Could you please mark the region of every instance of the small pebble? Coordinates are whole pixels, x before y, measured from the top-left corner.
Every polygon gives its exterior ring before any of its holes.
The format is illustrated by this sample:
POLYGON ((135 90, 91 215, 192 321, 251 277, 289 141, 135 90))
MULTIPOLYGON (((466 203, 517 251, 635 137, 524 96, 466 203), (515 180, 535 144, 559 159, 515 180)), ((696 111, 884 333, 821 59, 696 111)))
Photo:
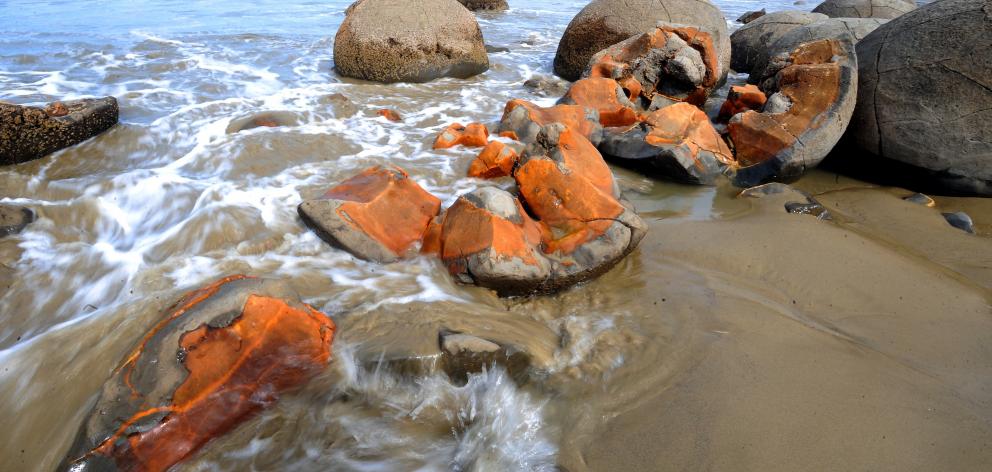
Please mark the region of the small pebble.
POLYGON ((950 225, 961 230, 974 235, 974 232, 973 222, 970 216, 963 212, 957 212, 953 213, 942 213, 944 217, 950 225))

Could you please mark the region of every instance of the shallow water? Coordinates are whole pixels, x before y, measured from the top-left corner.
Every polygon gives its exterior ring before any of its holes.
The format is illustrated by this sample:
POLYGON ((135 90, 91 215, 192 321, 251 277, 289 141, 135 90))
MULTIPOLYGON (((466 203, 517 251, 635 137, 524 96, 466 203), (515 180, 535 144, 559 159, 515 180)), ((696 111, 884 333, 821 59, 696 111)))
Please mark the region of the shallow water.
MULTIPOLYGON (((615 168, 620 184, 651 228, 641 247, 606 276, 555 296, 501 301, 487 291, 454 283, 436 261, 425 259, 382 265, 359 261, 326 245, 300 223, 295 206, 341 179, 373 164, 396 163, 449 205, 457 195, 485 183, 464 177, 474 149, 430 150, 434 135, 452 121, 495 121, 511 97, 552 103, 521 84, 535 74, 548 75, 559 36, 583 2, 512 2, 510 12, 478 14, 487 43, 510 51, 490 54, 491 71, 471 79, 387 86, 343 79, 333 74, 332 39, 348 2, 7 2, 0 5, 0 100, 25 103, 114 94, 121 102, 121 125, 86 143, 40 160, 0 169, 0 201, 31 206, 40 218, 18 235, 0 240, 0 430, 10 432, 0 444, 0 470, 52 470, 59 463, 99 390, 122 356, 181 291, 235 272, 290 280, 306 302, 330 315, 341 328, 334 346, 335 359, 325 375, 236 431, 213 442, 178 470, 641 470, 762 469, 986 470, 992 463, 992 204, 982 199, 938 198, 939 211, 969 211, 980 234, 972 237, 946 225, 937 210, 901 201, 908 191, 878 187, 817 171, 795 184, 817 194, 836 217, 830 222, 785 213, 777 199, 737 200, 734 189, 687 187, 615 168), (398 374, 386 357, 454 325, 502 333, 530 351, 541 368, 543 379, 518 385, 500 368, 474 377, 464 386, 454 385, 441 373, 398 374), (228 133, 231 122, 259 112, 276 112, 291 125, 228 133), (374 113, 392 107, 405 119, 392 124, 374 113)), ((781 1, 717 1, 729 20, 753 9, 813 8, 781 1)))

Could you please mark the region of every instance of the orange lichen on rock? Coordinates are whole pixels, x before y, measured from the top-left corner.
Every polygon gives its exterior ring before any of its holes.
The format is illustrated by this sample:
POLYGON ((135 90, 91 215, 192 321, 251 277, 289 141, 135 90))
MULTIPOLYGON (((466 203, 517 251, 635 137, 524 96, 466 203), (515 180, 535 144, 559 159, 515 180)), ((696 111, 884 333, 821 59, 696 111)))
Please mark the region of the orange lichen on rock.
POLYGON ((226 433, 259 411, 271 405, 285 392, 300 386, 324 369, 330 358, 335 325, 328 317, 306 305, 294 306, 279 298, 249 293, 252 287, 238 295, 229 293, 218 302, 226 308, 200 308, 224 286, 247 282, 260 289, 262 285, 241 275, 224 279, 206 288, 188 294, 172 312, 148 334, 123 366, 125 390, 130 390, 131 397, 121 393, 105 394, 94 413, 97 422, 119 422, 116 429, 94 448, 75 460, 74 464, 111 460, 119 470, 164 471, 192 454, 210 440, 226 433), (142 388, 133 387, 128 376, 139 363, 144 367, 142 388), (170 379, 166 368, 185 373, 185 377, 169 392, 170 379), (134 410, 129 418, 102 409, 122 408, 134 410), (221 321, 226 309, 236 309, 239 314, 227 322, 221 321), (158 366, 165 361, 178 362, 178 366, 158 366), (158 341, 153 351, 148 341, 153 338, 158 341), (176 333, 188 325, 187 331, 176 333))
POLYGON ((381 109, 377 111, 377 115, 385 118, 390 121, 397 122, 403 121, 399 113, 394 110, 390 109, 381 109))
POLYGON ((586 76, 616 79, 630 95, 632 101, 637 94, 650 102, 658 93, 673 101, 684 101, 701 106, 717 83, 718 57, 711 35, 694 27, 661 24, 653 31, 618 43, 597 54, 586 72, 586 76), (676 77, 669 76, 664 66, 657 61, 673 60, 680 55, 682 64, 687 60, 681 50, 685 47, 692 48, 698 55, 699 66, 705 68, 702 76, 687 75, 676 77), (664 58, 652 57, 652 51, 663 51, 664 58), (692 84, 683 83, 690 77, 692 84))
POLYGON ((489 134, 487 128, 482 123, 474 123, 464 126, 459 123, 454 123, 439 134, 434 143, 433 149, 446 149, 460 144, 470 147, 481 147, 487 144, 489 134))
POLYGON ((467 175, 470 177, 489 179, 502 177, 510 175, 519 158, 518 154, 514 149, 499 141, 491 141, 471 163, 467 175))
POLYGON ((645 121, 651 128, 644 140, 649 144, 655 146, 685 146, 693 160, 701 170, 704 166, 699 160, 700 151, 707 151, 713 154, 721 163, 729 165, 735 163, 732 151, 713 126, 706 114, 698 108, 687 103, 678 103, 658 110, 646 116, 645 121))
POLYGON ((540 107, 530 102, 519 99, 513 99, 506 104, 500 126, 501 132, 513 132, 524 142, 532 142, 542 126, 553 123, 560 123, 579 133, 588 139, 598 141, 598 135, 602 129, 596 109, 577 105, 556 105, 552 107, 540 107))
POLYGON ((726 100, 719 111, 718 120, 725 122, 735 115, 747 111, 752 110, 760 112, 765 104, 767 99, 764 93, 756 86, 752 84, 736 85, 731 87, 726 100))
POLYGON ((599 119, 601 124, 606 127, 628 126, 638 121, 638 116, 633 105, 626 96, 624 91, 614 79, 601 77, 592 77, 579 80, 574 83, 559 103, 571 104, 595 108, 599 113, 599 119))
POLYGON ((301 204, 299 210, 302 217, 320 236, 329 242, 340 245, 354 254, 365 259, 384 261, 394 260, 408 254, 421 239, 430 222, 440 211, 441 200, 424 190, 400 168, 374 166, 330 189, 319 199, 306 201, 301 204))
MULTIPOLYGON (((538 226, 523 210, 519 202, 515 200, 517 213, 521 218, 519 222, 511 221, 475 204, 466 198, 460 198, 446 212, 442 229, 441 258, 449 264, 463 257, 489 249, 502 258, 518 258, 527 264, 537 264, 533 249, 541 242, 541 232, 538 226)), ((461 268, 451 268, 455 272, 461 268)))
POLYGON ((802 44, 790 56, 791 64, 778 72, 778 93, 791 103, 786 111, 779 113, 748 111, 736 116, 728 125, 728 134, 734 145, 736 158, 742 166, 752 165, 766 161, 795 144, 798 136, 822 124, 823 114, 835 106, 840 94, 841 80, 841 66, 832 59, 842 53, 839 44, 831 39, 802 44))

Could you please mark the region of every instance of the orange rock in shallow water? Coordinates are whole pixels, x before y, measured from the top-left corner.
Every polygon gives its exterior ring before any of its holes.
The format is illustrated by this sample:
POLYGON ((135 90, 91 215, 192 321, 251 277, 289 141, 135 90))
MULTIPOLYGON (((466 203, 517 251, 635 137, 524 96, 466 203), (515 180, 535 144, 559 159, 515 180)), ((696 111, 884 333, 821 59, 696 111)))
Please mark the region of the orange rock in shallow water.
POLYGON ((635 106, 627 97, 622 87, 612 78, 591 77, 576 81, 558 103, 568 105, 578 105, 598 109, 600 123, 605 127, 630 126, 638 121, 638 116, 634 108, 635 106))
POLYGON ((579 133, 594 144, 598 143, 602 129, 598 112, 595 108, 576 105, 558 105, 548 108, 540 107, 525 100, 513 99, 506 104, 499 128, 500 132, 513 132, 521 142, 530 143, 535 140, 542 126, 553 123, 560 123, 579 133))
POLYGON ((474 123, 464 126, 459 123, 456 123, 449 126, 439 134, 434 143, 433 149, 446 149, 461 144, 470 147, 477 147, 486 146, 488 139, 488 131, 484 125, 480 123, 474 123))
POLYGON ((519 157, 515 150, 503 143, 498 141, 494 141, 489 143, 471 163, 467 175, 470 177, 489 179, 509 176, 519 157))
POLYGON ((403 121, 398 112, 394 110, 390 109, 381 109, 377 111, 377 115, 385 118, 390 121, 397 122, 403 121))
POLYGON ((391 262, 416 252, 416 244, 420 242, 430 222, 440 211, 440 200, 424 190, 399 167, 386 167, 374 166, 330 189, 321 198, 304 201, 298 208, 299 213, 306 224, 328 243, 342 248, 359 258, 382 262, 391 262))
POLYGON ((726 100, 719 111, 718 120, 725 122, 735 115, 750 110, 761 111, 766 101, 766 96, 757 86, 750 84, 745 85, 735 85, 731 87, 726 100))
POLYGON ((228 432, 253 415, 275 403, 282 394, 303 384, 323 370, 329 361, 335 325, 327 316, 298 301, 297 295, 285 283, 242 276, 231 276, 186 295, 164 315, 161 321, 148 332, 104 387, 103 393, 83 427, 67 459, 69 470, 164 471, 194 453, 207 442, 228 432))

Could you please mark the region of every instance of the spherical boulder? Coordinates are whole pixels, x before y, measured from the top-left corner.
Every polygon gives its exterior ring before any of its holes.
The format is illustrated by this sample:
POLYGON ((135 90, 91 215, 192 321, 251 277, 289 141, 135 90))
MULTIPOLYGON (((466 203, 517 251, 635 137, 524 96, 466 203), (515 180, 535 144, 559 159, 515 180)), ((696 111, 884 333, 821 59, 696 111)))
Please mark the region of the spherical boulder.
POLYGON ((336 70, 343 76, 381 82, 424 82, 443 77, 465 78, 487 71, 489 63, 482 34, 475 16, 456 0, 419 0, 415 2, 400 0, 359 0, 346 9, 346 16, 335 37, 334 58, 336 70))
POLYGON ((579 12, 568 25, 560 41, 554 61, 555 73, 568 80, 577 80, 594 54, 610 46, 633 36, 653 31, 659 21, 697 27, 711 35, 718 52, 719 64, 717 75, 719 82, 723 82, 729 69, 730 55, 730 44, 726 20, 718 8, 707 0, 594 0, 579 12))
POLYGON ((764 15, 746 24, 734 32, 730 37, 732 55, 731 56, 731 68, 738 72, 750 73, 755 63, 761 58, 767 59, 769 46, 776 40, 788 32, 800 26, 827 19, 827 16, 822 14, 798 11, 780 11, 764 15))
POLYGON ((119 116, 118 104, 114 96, 97 99, 86 99, 52 102, 44 108, 18 105, 0 102, 0 165, 10 165, 41 158, 56 151, 77 144, 101 133, 117 124, 119 116))
POLYGON ((895 18, 915 9, 916 5, 905 0, 826 0, 811 11, 824 14, 832 18, 877 18, 890 19, 895 18))
POLYGON ((992 0, 945 0, 929 4, 883 25, 863 39, 857 46, 859 68, 858 103, 847 135, 853 143, 871 154, 913 166, 928 174, 945 190, 971 194, 992 195, 992 57, 992 0))

